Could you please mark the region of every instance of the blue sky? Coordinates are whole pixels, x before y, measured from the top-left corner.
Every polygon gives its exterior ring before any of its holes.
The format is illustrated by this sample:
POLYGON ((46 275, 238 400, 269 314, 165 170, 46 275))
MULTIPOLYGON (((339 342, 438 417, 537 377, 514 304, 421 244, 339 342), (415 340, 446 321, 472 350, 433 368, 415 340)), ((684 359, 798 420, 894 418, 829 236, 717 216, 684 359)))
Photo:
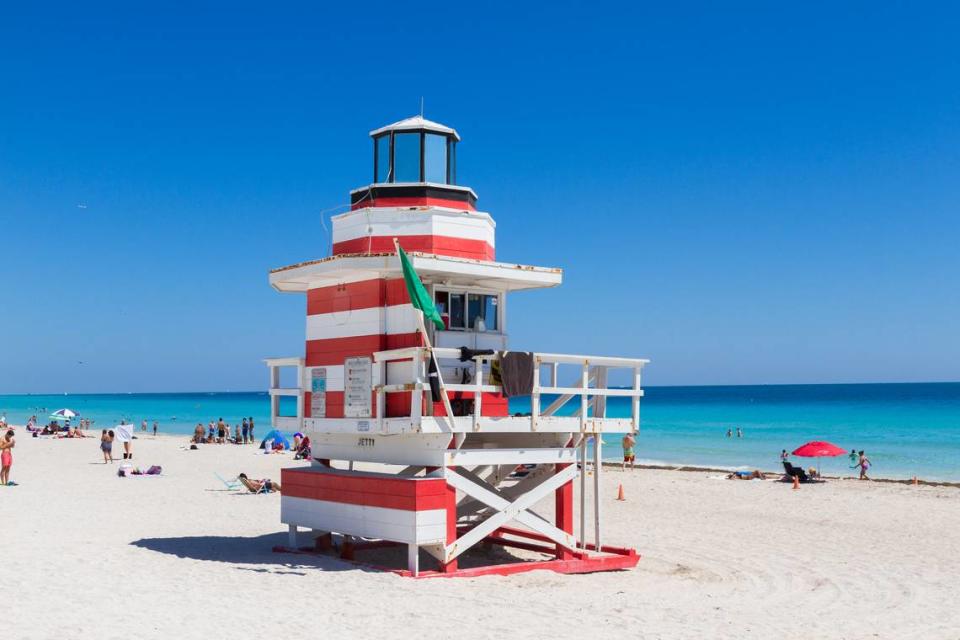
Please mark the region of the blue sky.
POLYGON ((427 117, 456 127, 462 136, 458 174, 498 222, 498 259, 566 268, 562 288, 514 295, 510 302, 511 345, 526 350, 650 357, 647 384, 705 384, 960 380, 960 11, 947 3, 659 3, 351 4, 223 3, 4 5, 0 13, 0 393, 260 389, 267 383, 262 357, 303 352, 304 298, 276 293, 267 284, 267 269, 325 255, 328 244, 319 212, 347 201, 349 190, 370 182, 370 129, 414 114, 423 95, 427 117))

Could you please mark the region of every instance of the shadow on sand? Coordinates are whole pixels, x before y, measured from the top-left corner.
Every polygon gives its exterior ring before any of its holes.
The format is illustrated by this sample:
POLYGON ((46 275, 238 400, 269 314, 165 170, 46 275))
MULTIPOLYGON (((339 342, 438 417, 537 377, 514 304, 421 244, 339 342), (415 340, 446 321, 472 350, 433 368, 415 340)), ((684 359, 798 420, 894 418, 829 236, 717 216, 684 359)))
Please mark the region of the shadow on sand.
POLYGON ((273 547, 286 544, 287 540, 286 531, 254 537, 230 536, 203 536, 160 538, 144 538, 129 543, 133 546, 182 558, 236 564, 238 570, 268 572, 278 574, 307 575, 303 572, 290 569, 309 569, 325 571, 362 571, 362 567, 341 561, 333 557, 276 553, 272 551, 273 547), (248 565, 265 565, 262 569, 248 565))
MULTIPOLYGON (((286 531, 254 537, 230 536, 203 536, 164 538, 146 538, 130 542, 133 546, 182 558, 235 564, 237 570, 306 576, 305 570, 318 570, 328 572, 351 571, 380 573, 386 568, 402 569, 406 567, 406 546, 400 546, 358 551, 358 562, 344 561, 330 555, 276 553, 271 550, 276 546, 284 546, 288 540, 286 531)), ((502 564, 534 559, 546 559, 539 554, 529 554, 537 557, 519 557, 499 546, 473 548, 459 558, 461 568, 502 564)), ((436 562, 421 550, 421 566, 425 569, 435 569, 436 562)))

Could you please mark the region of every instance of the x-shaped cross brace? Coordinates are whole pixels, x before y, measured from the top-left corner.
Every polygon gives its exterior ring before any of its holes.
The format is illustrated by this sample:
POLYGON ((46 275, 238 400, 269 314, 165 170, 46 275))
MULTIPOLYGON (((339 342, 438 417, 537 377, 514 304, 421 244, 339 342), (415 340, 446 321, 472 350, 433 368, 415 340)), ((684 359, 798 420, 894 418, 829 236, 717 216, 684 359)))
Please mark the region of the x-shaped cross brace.
POLYGON ((445 562, 450 562, 508 522, 515 520, 569 550, 576 551, 576 539, 572 534, 565 532, 529 510, 535 504, 563 485, 575 479, 579 472, 577 465, 569 465, 557 473, 547 477, 540 483, 512 501, 505 498, 496 489, 465 469, 456 469, 445 478, 448 484, 495 510, 494 514, 445 547, 445 562))

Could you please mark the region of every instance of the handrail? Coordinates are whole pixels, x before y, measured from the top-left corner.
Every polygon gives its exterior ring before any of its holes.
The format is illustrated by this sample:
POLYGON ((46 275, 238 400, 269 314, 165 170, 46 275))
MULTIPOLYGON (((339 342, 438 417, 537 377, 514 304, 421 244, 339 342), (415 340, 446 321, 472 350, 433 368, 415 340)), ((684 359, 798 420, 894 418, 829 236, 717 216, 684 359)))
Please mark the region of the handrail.
MULTIPOLYGON (((534 353, 534 378, 531 395, 531 430, 536 430, 539 418, 553 416, 564 404, 576 397, 580 397, 580 405, 573 415, 580 418, 580 432, 587 432, 594 427, 593 421, 606 419, 607 397, 631 397, 631 430, 635 432, 639 429, 639 400, 643 393, 641 386, 641 370, 650 360, 626 358, 545 353, 534 353), (633 386, 629 388, 607 388, 607 382, 610 369, 629 369, 633 371, 633 386), (557 368, 563 364, 580 366, 580 374, 577 386, 559 386, 557 382, 557 368), (560 396, 541 411, 541 396, 545 394, 560 396), (549 380, 545 385, 540 382, 542 365, 550 366, 549 380)), ((422 394, 430 390, 427 374, 429 348, 418 346, 374 352, 373 357, 377 374, 372 386, 377 395, 377 415, 382 427, 386 393, 411 392, 411 421, 418 426, 422 416, 422 394), (412 360, 411 375, 409 381, 386 384, 386 363, 412 360)), ((498 355, 476 355, 472 358, 476 372, 473 382, 465 384, 443 384, 447 391, 473 393, 473 429, 480 430, 482 415, 482 393, 501 393, 502 386, 484 383, 483 365, 497 359, 498 355)), ((432 351, 437 360, 459 359, 461 349, 434 347, 432 351)), ((428 416, 432 411, 432 405, 428 403, 428 416)))

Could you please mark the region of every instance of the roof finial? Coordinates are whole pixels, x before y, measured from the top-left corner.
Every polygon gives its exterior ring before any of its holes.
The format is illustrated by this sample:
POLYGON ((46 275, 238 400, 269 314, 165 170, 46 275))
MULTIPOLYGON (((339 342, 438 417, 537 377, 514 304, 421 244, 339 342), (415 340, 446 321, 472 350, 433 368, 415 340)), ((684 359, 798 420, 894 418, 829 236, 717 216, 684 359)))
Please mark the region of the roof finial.
POLYGON ((423 118, 424 116, 424 100, 423 96, 421 96, 420 101, 420 117, 423 118))

